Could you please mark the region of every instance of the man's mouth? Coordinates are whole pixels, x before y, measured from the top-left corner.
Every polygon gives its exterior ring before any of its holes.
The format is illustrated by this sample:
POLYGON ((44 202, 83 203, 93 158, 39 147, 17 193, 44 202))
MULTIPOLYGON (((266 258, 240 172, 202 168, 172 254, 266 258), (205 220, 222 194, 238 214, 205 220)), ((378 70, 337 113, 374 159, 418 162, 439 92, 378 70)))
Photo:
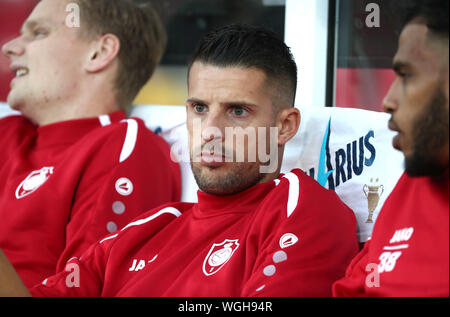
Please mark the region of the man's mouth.
POLYGON ((10 67, 11 71, 15 76, 12 80, 10 84, 11 89, 13 88, 16 81, 28 75, 29 73, 29 69, 23 66, 22 66, 15 65, 10 67))
POLYGON ((26 76, 29 72, 29 70, 25 68, 19 68, 15 73, 17 79, 17 77, 21 77, 26 76))
POLYGON ((397 126, 393 120, 391 118, 388 123, 388 127, 390 130, 398 132, 400 130, 397 127, 397 126))
POLYGON ((224 149, 216 151, 215 151, 211 149, 205 149, 207 148, 200 150, 198 150, 194 156, 194 162, 198 162, 202 164, 201 165, 209 167, 219 167, 223 165, 228 162, 231 162, 230 157, 229 159, 224 149))
POLYGON ((29 69, 27 67, 19 65, 12 65, 10 68, 11 72, 15 75, 15 78, 23 77, 27 75, 29 73, 29 69))
POLYGON ((223 153, 218 153, 203 151, 201 154, 201 159, 203 163, 213 163, 211 164, 218 163, 224 163, 225 161, 225 155, 221 154, 223 153))

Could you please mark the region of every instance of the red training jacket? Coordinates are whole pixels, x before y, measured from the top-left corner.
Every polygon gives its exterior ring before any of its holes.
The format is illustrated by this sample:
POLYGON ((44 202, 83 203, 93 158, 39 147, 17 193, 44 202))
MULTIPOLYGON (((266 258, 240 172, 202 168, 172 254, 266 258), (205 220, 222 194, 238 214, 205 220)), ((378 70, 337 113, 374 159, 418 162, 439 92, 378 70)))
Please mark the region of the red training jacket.
POLYGON ((79 259, 72 259, 64 270, 32 289, 33 296, 167 296, 171 297, 198 296, 205 297, 228 296, 234 297, 271 296, 331 296, 332 283, 343 276, 347 266, 358 251, 355 216, 333 191, 325 189, 314 180, 299 170, 294 170, 274 181, 254 186, 240 193, 229 196, 214 196, 199 191, 197 204, 182 203, 170 204, 151 211, 129 224, 118 233, 108 236, 94 245, 79 259))
POLYGON ((179 166, 170 160, 169 147, 164 140, 147 129, 140 119, 125 119, 124 113, 117 112, 95 118, 68 121, 37 127, 22 116, 10 116, 0 120, 0 217, 0 247, 12 263, 25 284, 30 287, 61 270, 70 258, 81 255, 88 247, 102 237, 121 228, 141 213, 165 203, 179 200, 181 184, 179 166))
POLYGON ((449 182, 448 175, 439 181, 426 177, 412 178, 404 174, 382 208, 374 227, 371 240, 367 242, 363 250, 352 262, 348 269, 345 277, 334 285, 333 290, 334 296, 389 296, 400 297, 449 296, 449 182))

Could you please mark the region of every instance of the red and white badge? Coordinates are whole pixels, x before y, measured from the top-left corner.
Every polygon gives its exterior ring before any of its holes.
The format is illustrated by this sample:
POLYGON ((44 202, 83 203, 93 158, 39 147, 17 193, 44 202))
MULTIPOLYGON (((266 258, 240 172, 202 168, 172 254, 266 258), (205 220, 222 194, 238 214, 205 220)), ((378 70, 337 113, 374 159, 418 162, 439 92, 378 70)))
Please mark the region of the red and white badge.
POLYGON ((291 246, 295 244, 299 241, 298 237, 294 234, 290 233, 285 233, 280 239, 279 243, 281 248, 283 249, 291 246))
POLYGON ((239 246, 238 239, 232 240, 227 239, 219 244, 214 243, 204 261, 203 266, 203 271, 206 276, 212 275, 218 272, 230 259, 239 246))
POLYGON ((133 191, 133 184, 128 178, 124 178, 124 177, 118 179, 115 184, 115 188, 117 192, 118 193, 123 196, 129 196, 133 191))
POLYGON ((49 178, 53 173, 54 167, 44 167, 39 170, 34 171, 29 174, 20 184, 17 188, 15 194, 17 199, 21 199, 31 194, 44 184, 49 178))

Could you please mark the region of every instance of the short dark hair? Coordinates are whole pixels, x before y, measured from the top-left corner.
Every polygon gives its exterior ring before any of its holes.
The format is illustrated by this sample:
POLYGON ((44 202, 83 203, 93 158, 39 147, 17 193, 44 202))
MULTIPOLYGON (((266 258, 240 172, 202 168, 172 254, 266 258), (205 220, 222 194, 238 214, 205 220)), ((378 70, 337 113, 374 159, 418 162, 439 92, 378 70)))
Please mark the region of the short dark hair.
POLYGON ((263 71, 269 80, 276 83, 278 91, 285 96, 289 100, 290 106, 294 106, 297 83, 297 67, 290 49, 283 41, 279 39, 275 33, 265 28, 241 24, 232 24, 215 30, 209 33, 201 39, 189 62, 189 72, 194 62, 200 62, 221 67, 231 67, 256 68, 263 71))
POLYGON ((449 8, 449 0, 396 0, 394 5, 396 9, 395 11, 400 14, 400 29, 404 28, 408 23, 417 18, 422 19, 424 24, 430 29, 432 33, 441 37, 449 39, 449 18, 448 14, 449 8))

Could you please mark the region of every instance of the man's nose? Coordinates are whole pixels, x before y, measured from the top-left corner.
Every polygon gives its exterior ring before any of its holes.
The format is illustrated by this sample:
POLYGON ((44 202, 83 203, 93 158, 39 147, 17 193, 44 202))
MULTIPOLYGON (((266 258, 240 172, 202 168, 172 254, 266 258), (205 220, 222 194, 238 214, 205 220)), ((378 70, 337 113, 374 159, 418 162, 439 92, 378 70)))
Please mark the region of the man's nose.
POLYGON ((224 138, 225 127, 224 120, 220 113, 216 113, 211 110, 204 122, 202 128, 202 138, 204 142, 210 142, 214 140, 218 141, 222 141, 224 138))
POLYGON ((6 43, 2 46, 2 52, 5 56, 10 57, 14 55, 19 56, 23 54, 24 52, 24 46, 21 42, 21 39, 22 38, 18 37, 6 43))
POLYGON ((391 113, 391 114, 398 109, 398 98, 397 94, 398 86, 398 80, 396 79, 392 84, 389 89, 389 90, 384 98, 382 102, 382 107, 384 112, 391 113))

